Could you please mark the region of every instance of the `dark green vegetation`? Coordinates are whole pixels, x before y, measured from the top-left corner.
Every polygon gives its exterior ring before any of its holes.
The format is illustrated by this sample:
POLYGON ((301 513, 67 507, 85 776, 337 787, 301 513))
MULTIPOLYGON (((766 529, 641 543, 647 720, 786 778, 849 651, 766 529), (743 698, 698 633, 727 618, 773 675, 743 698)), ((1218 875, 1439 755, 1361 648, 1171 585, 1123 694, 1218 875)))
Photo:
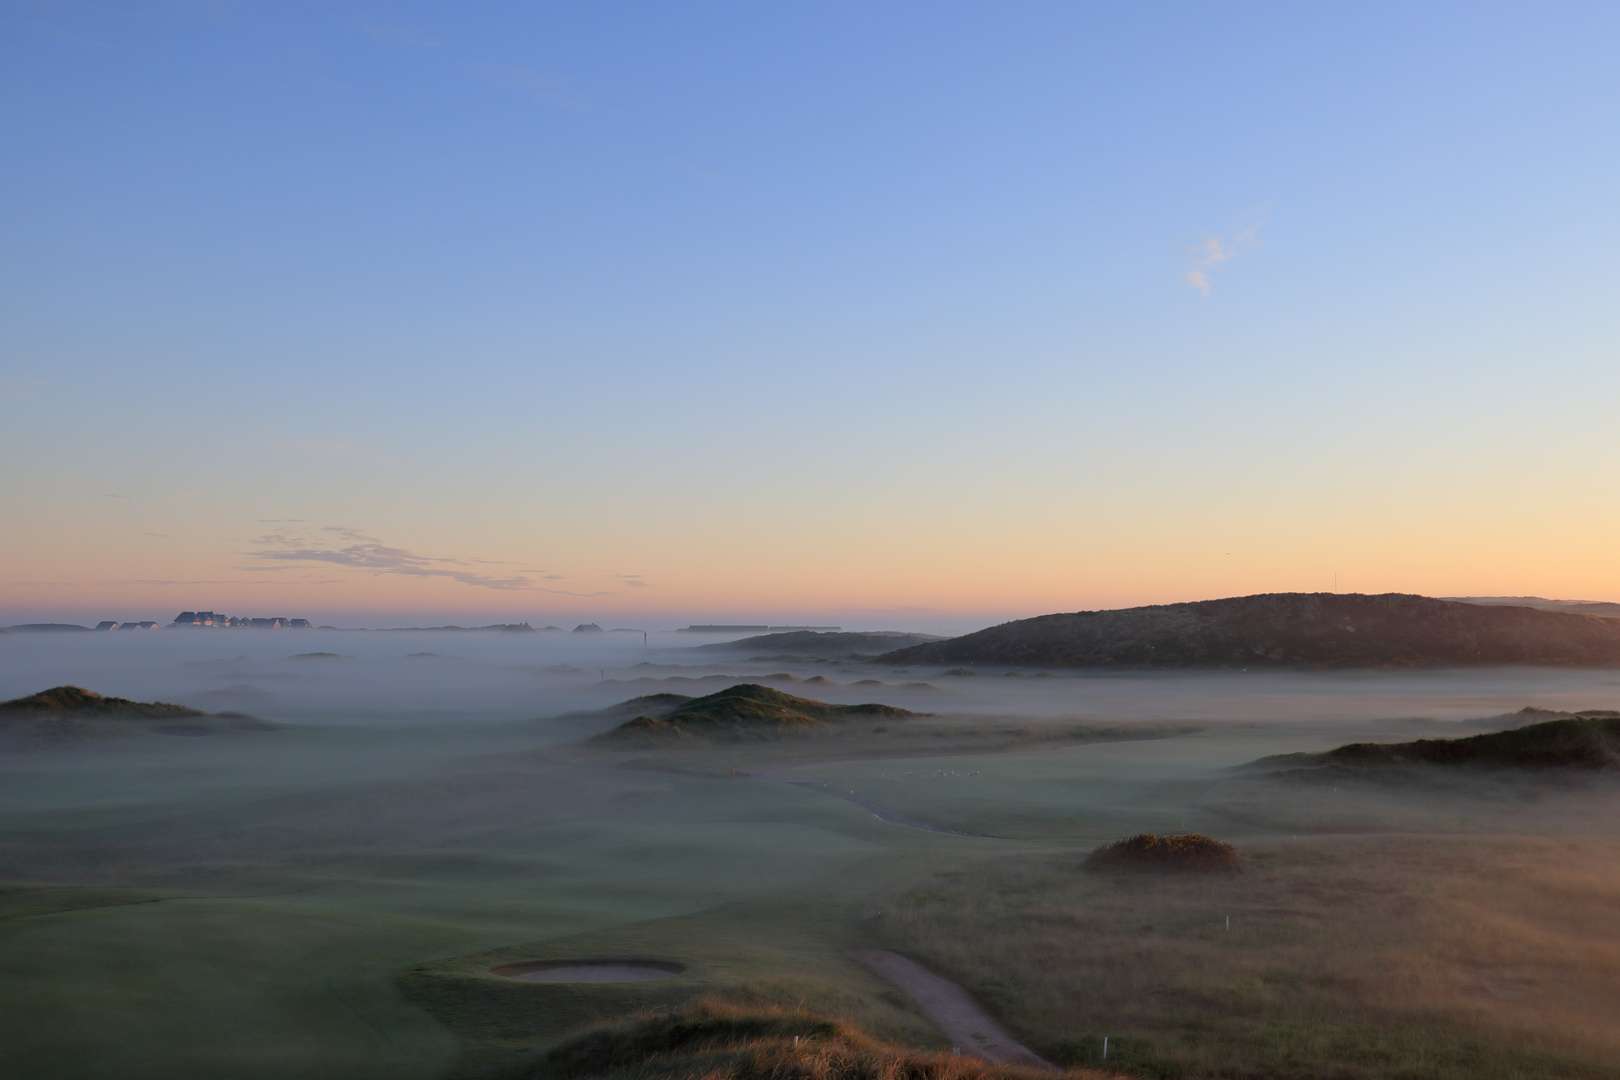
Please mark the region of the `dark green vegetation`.
POLYGON ((142 703, 116 697, 106 697, 69 684, 0 704, 0 738, 10 743, 53 742, 106 738, 147 733, 178 735, 204 735, 222 731, 272 731, 277 726, 240 713, 211 714, 180 705, 161 702, 142 703))
POLYGON ((1544 721, 1519 728, 1452 739, 1423 739, 1400 743, 1354 742, 1320 754, 1294 754, 1268 757, 1254 764, 1260 767, 1368 767, 1414 765, 1464 766, 1506 768, 1613 769, 1620 765, 1620 713, 1600 711, 1595 715, 1589 713, 1544 721))
POLYGON ((641 714, 596 739, 617 740, 694 735, 739 737, 757 731, 775 732, 821 728, 842 720, 902 719, 918 715, 906 710, 882 704, 835 705, 790 695, 758 684, 744 683, 695 699, 670 694, 639 698, 636 702, 652 704, 660 700, 680 699, 656 716, 641 714))
POLYGON ((1390 668, 1529 664, 1603 667, 1620 665, 1620 619, 1518 607, 1474 605, 1405 594, 1376 595, 1279 593, 1189 603, 1044 616, 1011 622, 957 638, 900 649, 878 657, 885 664, 985 664, 1028 667, 1227 668, 1390 668))
POLYGON ((1094 868, 1212 871, 1231 871, 1239 868, 1240 860, 1233 845, 1196 833, 1165 835, 1143 833, 1096 848, 1086 859, 1086 866, 1094 868))
POLYGON ((700 646, 694 651, 741 654, 779 660, 806 659, 839 660, 868 659, 880 654, 923 643, 944 640, 936 635, 896 632, 838 632, 794 631, 753 636, 728 642, 700 646))

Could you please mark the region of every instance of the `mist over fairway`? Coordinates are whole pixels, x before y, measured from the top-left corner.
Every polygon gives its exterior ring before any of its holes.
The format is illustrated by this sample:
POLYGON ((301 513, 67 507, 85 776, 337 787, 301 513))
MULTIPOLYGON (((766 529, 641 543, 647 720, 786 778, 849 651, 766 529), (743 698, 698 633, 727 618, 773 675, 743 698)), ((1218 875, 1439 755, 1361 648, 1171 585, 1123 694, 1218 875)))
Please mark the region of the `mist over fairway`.
MULTIPOLYGON (((1532 803, 1512 789, 1319 791, 1229 771, 1267 755, 1499 729, 1524 705, 1572 710, 1620 703, 1620 678, 1605 670, 1496 669, 1458 673, 967 675, 830 661, 757 663, 693 649, 683 640, 455 635, 309 634, 9 637, 0 651, 0 694, 10 697, 66 677, 111 694, 213 706, 255 687, 253 713, 279 725, 249 740, 150 737, 0 757, 0 956, 0 1044, 32 1076, 243 1077, 515 1075, 583 1023, 704 993, 789 995, 901 1043, 938 1046, 938 1034, 840 949, 901 946, 957 977, 1034 1049, 1057 1054, 1062 1024, 1131 1023, 1065 1016, 995 989, 982 961, 941 951, 903 900, 935 877, 995 859, 1077 860, 1098 843, 1140 831, 1204 830, 1249 851, 1372 833, 1508 840, 1525 832, 1608 844, 1607 780, 1566 791, 1548 783, 1532 803), (588 739, 627 719, 615 705, 646 693, 697 696, 748 682, 819 702, 888 704, 927 716, 828 726, 833 735, 670 753, 661 758, 593 749, 588 739), (600 957, 680 963, 683 973, 653 982, 592 990, 502 980, 488 971, 502 964, 600 957)), ((1576 1031, 1557 1052, 1608 1060, 1576 1031)))

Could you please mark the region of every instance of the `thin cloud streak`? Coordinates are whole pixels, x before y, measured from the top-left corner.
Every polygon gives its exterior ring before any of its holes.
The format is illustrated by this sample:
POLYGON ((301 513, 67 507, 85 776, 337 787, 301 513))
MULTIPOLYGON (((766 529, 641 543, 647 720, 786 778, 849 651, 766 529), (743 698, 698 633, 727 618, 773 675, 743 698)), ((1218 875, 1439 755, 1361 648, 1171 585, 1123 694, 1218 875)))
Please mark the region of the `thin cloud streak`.
POLYGON ((327 525, 322 531, 336 535, 337 545, 322 545, 285 532, 270 533, 251 542, 267 549, 248 553, 249 557, 275 563, 318 562, 384 574, 424 578, 442 577, 473 586, 497 590, 526 590, 534 587, 530 578, 521 575, 497 576, 456 568, 468 565, 464 560, 423 555, 385 544, 382 540, 352 529, 327 525))
POLYGON ((260 564, 251 568, 272 572, 310 563, 333 565, 373 574, 423 578, 445 578, 469 586, 499 591, 532 591, 575 597, 597 597, 615 595, 613 590, 573 591, 538 586, 525 574, 500 575, 480 572, 469 567, 515 565, 491 560, 431 556, 388 545, 380 539, 349 527, 325 526, 320 531, 331 535, 331 542, 307 539, 301 534, 284 531, 268 533, 250 541, 263 550, 242 553, 260 564))

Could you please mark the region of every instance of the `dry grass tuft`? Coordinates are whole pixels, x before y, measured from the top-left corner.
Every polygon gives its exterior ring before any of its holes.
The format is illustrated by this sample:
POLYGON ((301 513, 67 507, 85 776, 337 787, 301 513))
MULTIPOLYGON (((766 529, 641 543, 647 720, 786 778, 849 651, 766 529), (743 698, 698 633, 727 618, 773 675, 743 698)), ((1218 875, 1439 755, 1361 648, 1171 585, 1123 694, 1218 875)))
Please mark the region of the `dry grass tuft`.
MULTIPOLYGON (((668 1014, 646 1015, 591 1031, 552 1050, 535 1076, 545 1078, 585 1077, 648 1080, 679 1077, 683 1080, 1051 1080, 1046 1073, 1020 1068, 992 1065, 968 1056, 915 1050, 880 1040, 845 1024, 799 1010, 757 1003, 743 1005, 706 997, 668 1014)), ((1083 1069, 1067 1073, 1071 1080, 1110 1080, 1119 1074, 1083 1069)))
POLYGON ((1160 836, 1152 833, 1144 833, 1098 847, 1087 857, 1086 866, 1093 868, 1131 868, 1206 871, 1235 871, 1241 864, 1236 849, 1230 844, 1196 833, 1160 836))

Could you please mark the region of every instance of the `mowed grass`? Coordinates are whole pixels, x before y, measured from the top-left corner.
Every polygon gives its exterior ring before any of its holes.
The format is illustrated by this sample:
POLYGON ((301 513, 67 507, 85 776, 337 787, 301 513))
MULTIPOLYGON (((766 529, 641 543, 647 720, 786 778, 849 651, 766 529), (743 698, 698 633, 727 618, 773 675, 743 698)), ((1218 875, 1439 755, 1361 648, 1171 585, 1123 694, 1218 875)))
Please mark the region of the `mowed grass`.
MULTIPOLYGON (((757 895, 790 891, 871 858, 877 822, 841 804, 819 799, 806 814, 803 795, 776 785, 621 773, 604 782, 612 798, 583 817, 518 812, 531 803, 503 800, 490 812, 455 799, 430 829, 378 838, 373 819, 396 805, 414 821, 436 816, 423 806, 428 784, 367 791, 354 801, 323 797, 336 811, 318 824, 280 814, 281 802, 223 812, 208 802, 200 814, 176 813, 173 795, 159 791, 170 816, 138 826, 155 855, 143 866, 119 842, 129 831, 122 809, 81 814, 73 830, 52 831, 51 848, 115 852, 114 875, 131 877, 139 889, 15 882, 0 898, 0 1078, 424 1077, 445 1075, 463 1055, 455 1035, 398 989, 399 973, 437 959, 705 911, 757 895), (377 808, 364 818, 352 806, 377 808)), ((564 780, 537 766, 532 781, 540 793, 564 780)))
POLYGON ((1065 1063, 1098 1064, 1103 1036, 1110 1037, 1110 1061, 1142 1075, 1208 1077, 1608 1077, 1620 1075, 1620 989, 1614 974, 1620 967, 1620 848, 1610 839, 1388 835, 1323 838, 1245 847, 1241 874, 1084 870, 1084 852, 981 860, 891 897, 874 929, 883 942, 960 981, 1036 1050, 1065 1063))
POLYGON ((556 1045, 594 1026, 617 1024, 627 1016, 670 1012, 701 996, 807 1010, 886 1040, 911 1046, 949 1049, 944 1039, 899 992, 841 950, 871 942, 867 928, 877 912, 870 899, 960 857, 963 839, 909 831, 918 840, 914 849, 883 851, 800 887, 727 903, 702 911, 500 947, 413 966, 398 980, 406 996, 444 1024, 461 1042, 464 1054, 451 1075, 462 1079, 528 1075, 556 1045), (496 974, 490 969, 512 963, 569 959, 653 960, 681 964, 685 970, 672 978, 619 984, 552 984, 520 981, 496 974))

